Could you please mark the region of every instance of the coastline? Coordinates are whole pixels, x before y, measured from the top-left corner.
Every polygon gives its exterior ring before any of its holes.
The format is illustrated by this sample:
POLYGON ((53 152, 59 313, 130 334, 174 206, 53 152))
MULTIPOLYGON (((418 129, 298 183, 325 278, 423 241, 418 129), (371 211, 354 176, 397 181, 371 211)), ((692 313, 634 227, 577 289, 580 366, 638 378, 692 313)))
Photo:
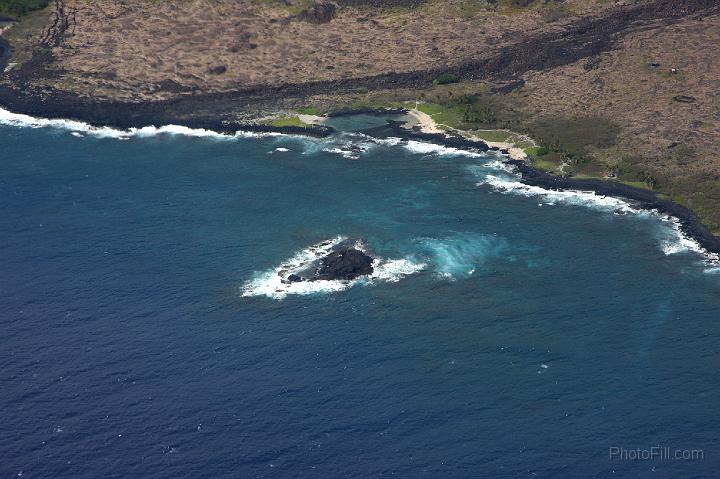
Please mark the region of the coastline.
MULTIPOLYGON (((549 174, 532 166, 527 159, 511 158, 509 143, 507 148, 454 131, 442 132, 428 115, 416 126, 409 128, 407 122, 388 120, 387 125, 364 130, 363 133, 376 138, 398 138, 436 144, 446 147, 477 152, 498 151, 505 157, 505 162, 515 168, 524 184, 557 191, 589 191, 599 195, 614 197, 631 201, 638 208, 657 212, 676 219, 681 233, 696 242, 706 255, 714 258, 720 255, 720 237, 715 236, 699 219, 693 211, 675 202, 659 198, 655 192, 635 187, 611 180, 565 178, 549 174)), ((254 123, 202 118, 180 118, 166 111, 160 114, 152 109, 143 111, 141 105, 108 103, 86 115, 88 105, 76 101, 77 108, 55 108, 40 99, 28 105, 26 101, 8 102, 20 106, 19 111, 6 103, 7 90, 0 87, 0 107, 12 107, 6 111, 37 118, 59 120, 78 121, 93 127, 104 127, 117 128, 128 131, 148 127, 177 126, 186 128, 207 130, 222 134, 233 135, 240 132, 257 133, 273 133, 325 138, 335 134, 336 130, 317 119, 306 127, 292 126, 276 126, 254 123), (96 121, 104 113, 109 113, 103 121, 96 121)), ((381 116, 402 113, 412 116, 414 110, 402 109, 378 109, 364 108, 342 110, 329 113, 324 118, 361 114, 377 115, 381 116)))
POLYGON ((708 256, 720 256, 720 237, 716 236, 704 225, 693 211, 673 201, 659 198, 656 192, 631 186, 614 180, 569 178, 552 175, 534 167, 529 162, 530 158, 512 158, 510 148, 502 148, 496 144, 473 138, 469 135, 461 135, 457 132, 441 132, 434 123, 430 124, 425 117, 419 125, 412 129, 407 128, 403 122, 388 121, 388 128, 393 134, 383 134, 383 127, 367 132, 373 136, 392 136, 407 140, 416 140, 433 143, 453 148, 476 151, 498 151, 506 157, 505 162, 513 167, 521 176, 522 183, 556 191, 589 191, 599 195, 629 200, 639 208, 677 219, 678 226, 682 234, 696 242, 708 256))

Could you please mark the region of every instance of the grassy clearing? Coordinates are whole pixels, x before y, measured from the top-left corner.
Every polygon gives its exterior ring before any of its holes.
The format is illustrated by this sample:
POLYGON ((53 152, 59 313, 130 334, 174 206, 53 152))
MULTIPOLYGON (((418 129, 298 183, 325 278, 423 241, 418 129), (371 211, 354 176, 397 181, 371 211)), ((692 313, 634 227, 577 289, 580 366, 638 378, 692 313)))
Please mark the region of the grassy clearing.
POLYGON ((299 114, 308 115, 313 115, 318 116, 322 114, 322 113, 318 108, 312 107, 306 107, 297 110, 299 114))
POLYGON ((554 172, 559 169, 560 163, 538 158, 533 158, 532 163, 533 167, 545 171, 554 172))
POLYGON ((535 146, 529 146, 531 147, 527 147, 523 148, 524 151, 528 156, 533 157, 542 156, 543 151, 541 147, 535 146))
POLYGON ((647 189, 651 189, 646 182, 642 181, 622 181, 620 182, 636 188, 647 189))
POLYGON ((448 127, 457 128, 461 127, 461 116, 460 112, 452 108, 445 107, 437 104, 427 103, 417 104, 417 109, 433 118, 433 119, 440 127, 444 126, 448 127))
POLYGON ((267 124, 274 127, 308 127, 309 125, 303 122, 296 116, 290 116, 288 117, 283 117, 270 120, 267 124))

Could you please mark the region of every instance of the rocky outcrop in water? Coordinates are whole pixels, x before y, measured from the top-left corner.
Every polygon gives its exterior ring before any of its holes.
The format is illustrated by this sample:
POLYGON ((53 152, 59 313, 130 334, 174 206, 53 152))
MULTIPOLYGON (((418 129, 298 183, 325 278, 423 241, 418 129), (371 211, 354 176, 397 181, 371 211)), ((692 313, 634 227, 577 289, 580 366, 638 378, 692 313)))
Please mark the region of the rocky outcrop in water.
MULTIPOLYGON (((336 280, 349 281, 362 276, 370 276, 373 272, 373 258, 363 250, 363 242, 346 240, 334 245, 331 249, 325 251, 315 259, 294 270, 290 271, 283 269, 278 274, 285 277, 283 282, 290 283, 305 281, 332 281, 336 280)), ((328 243, 319 245, 321 249, 328 243)))
POLYGON ((319 267, 311 280, 351 280, 360 276, 372 274, 373 270, 372 264, 373 260, 370 256, 359 250, 354 248, 341 248, 332 252, 320 260, 319 267))

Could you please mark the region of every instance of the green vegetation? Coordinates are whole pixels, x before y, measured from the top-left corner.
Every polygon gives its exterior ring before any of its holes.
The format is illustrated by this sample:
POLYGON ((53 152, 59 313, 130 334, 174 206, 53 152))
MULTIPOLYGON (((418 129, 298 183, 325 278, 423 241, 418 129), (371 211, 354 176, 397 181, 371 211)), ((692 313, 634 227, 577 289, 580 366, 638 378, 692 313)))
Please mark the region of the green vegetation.
POLYGON ((579 175, 593 176, 602 176, 610 169, 594 160, 594 153, 599 150, 605 150, 615 146, 620 127, 608 120, 600 117, 582 117, 580 118, 541 118, 524 128, 530 136, 538 142, 539 146, 532 156, 536 158, 542 158, 543 163, 550 163, 555 165, 564 164, 563 172, 579 175))
POLYGON ((296 116, 291 116, 287 117, 283 117, 271 120, 266 124, 276 127, 287 127, 291 126, 296 127, 308 127, 309 125, 303 122, 296 116))
POLYGON ((547 150, 542 147, 538 147, 535 146, 531 147, 524 148, 524 152, 529 156, 534 157, 538 157, 543 156, 547 154, 547 150))
POLYGON ((641 181, 620 181, 623 183, 636 188, 646 189, 650 189, 648 185, 645 182, 641 181))
POLYGON ((320 115, 322 114, 320 110, 314 107, 306 107, 297 110, 299 114, 308 115, 320 115))
POLYGON ((18 17, 23 16, 33 11, 42 9, 48 6, 51 0, 0 0, 0 15, 4 15, 14 17, 18 17))
POLYGON ((472 132, 473 136, 477 137, 483 140, 493 142, 513 142, 515 135, 508 131, 504 130, 473 130, 472 132))
POLYGON ((450 91, 445 99, 436 98, 443 103, 425 103, 417 105, 419 110, 433 117, 436 122, 448 127, 466 130, 488 127, 494 129, 505 128, 498 120, 495 107, 489 96, 477 95, 455 95, 450 91))
POLYGON ((699 174, 687 177, 675 175, 658 175, 658 188, 672 200, 693 210, 705 225, 715 234, 720 234, 720 210, 717 206, 720 202, 720 176, 716 174, 699 174))
POLYGON ((432 117, 435 122, 440 128, 455 127, 459 124, 460 117, 458 112, 450 108, 447 108, 440 105, 428 103, 424 103, 422 104, 418 104, 417 109, 422 112, 432 117))
POLYGON ((459 79, 456 75, 448 73, 444 73, 439 76, 435 79, 433 80, 433 84, 436 85, 444 85, 449 84, 456 83, 460 80, 459 79))
POLYGON ((533 158, 532 165, 536 168, 545 171, 552 172, 556 172, 560 166, 560 164, 555 162, 550 161, 537 158, 533 158))
MULTIPOLYGON (((36 51, 44 47, 38 45, 38 35, 43 31, 47 24, 48 20, 48 14, 47 10, 35 10, 22 17, 22 20, 15 24, 10 28, 4 31, 3 36, 12 46, 13 48, 11 61, 20 65, 31 59, 36 51)), ((78 85, 77 81, 74 85, 78 85)))

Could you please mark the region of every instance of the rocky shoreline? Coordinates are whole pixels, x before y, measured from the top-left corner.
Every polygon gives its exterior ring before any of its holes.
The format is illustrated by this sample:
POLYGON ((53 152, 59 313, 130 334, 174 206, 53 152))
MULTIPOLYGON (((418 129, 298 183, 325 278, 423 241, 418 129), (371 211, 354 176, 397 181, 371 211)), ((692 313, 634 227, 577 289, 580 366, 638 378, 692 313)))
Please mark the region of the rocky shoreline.
POLYGON ((651 210, 676 218, 679 222, 679 226, 683 234, 694 240, 707 252, 711 254, 720 255, 720 238, 716 236, 705 227, 693 211, 677 203, 659 198, 654 191, 637 188, 626 184, 611 180, 595 179, 582 179, 559 177, 534 168, 525 162, 514 160, 508 160, 522 176, 523 183, 548 189, 559 190, 571 190, 592 191, 599 195, 615 197, 630 200, 642 209, 651 210))
MULTIPOLYGON (((57 102, 27 94, 13 95, 13 90, 0 86, 0 105, 14 112, 43 118, 79 120, 95 126, 105 126, 125 129, 172 124, 195 128, 200 128, 233 135, 237 131, 302 135, 319 138, 325 138, 337 132, 332 127, 323 125, 309 125, 305 127, 268 125, 202 117, 180 118, 169 109, 159 109, 132 103, 66 101, 57 102)), ((508 152, 479 140, 471 140, 458 135, 438 133, 428 133, 403 127, 403 122, 388 120, 387 125, 362 131, 367 135, 379 138, 390 137, 432 143, 447 147, 478 152, 499 151, 506 156, 506 162, 514 166, 521 175, 524 184, 556 190, 573 190, 592 191, 597 194, 630 200, 643 209, 654 210, 678 219, 682 233, 695 241, 710 254, 720 255, 720 239, 707 229, 691 210, 674 202, 658 198, 655 192, 634 187, 612 180, 565 178, 551 175, 535 168, 525 161, 513 160, 508 157, 508 152)), ((342 109, 326 116, 332 117, 362 114, 385 115, 408 113, 405 109, 364 109, 342 109)))
MULTIPOLYGON (((531 166, 528 162, 506 158, 505 162, 513 166, 521 175, 522 183, 558 191, 564 190, 591 191, 599 195, 614 197, 629 200, 642 209, 655 211, 677 219, 682 233, 695 241, 709 254, 720 255, 720 237, 716 236, 704 225, 693 211, 675 202, 659 198, 656 192, 631 186, 614 180, 592 179, 582 179, 552 175, 531 166)), ((425 133, 404 128, 400 122, 389 122, 389 127, 392 132, 391 136, 398 137, 407 140, 415 140, 434 143, 453 148, 474 151, 499 151, 507 157, 507 151, 490 147, 485 142, 469 140, 461 136, 425 133)), ((378 129, 375 134, 383 135, 378 129)))
POLYGON ((276 126, 238 121, 222 114, 212 117, 212 105, 194 109, 192 104, 183 104, 181 108, 174 108, 166 102, 152 102, 144 103, 97 101, 74 98, 70 95, 56 92, 48 96, 19 91, 6 86, 0 86, 0 106, 10 111, 31 116, 52 119, 64 119, 82 121, 94 126, 126 129, 175 124, 192 128, 205 129, 227 134, 232 134, 238 131, 265 133, 299 134, 314 137, 322 138, 333 134, 334 129, 323 125, 293 126, 276 126))

